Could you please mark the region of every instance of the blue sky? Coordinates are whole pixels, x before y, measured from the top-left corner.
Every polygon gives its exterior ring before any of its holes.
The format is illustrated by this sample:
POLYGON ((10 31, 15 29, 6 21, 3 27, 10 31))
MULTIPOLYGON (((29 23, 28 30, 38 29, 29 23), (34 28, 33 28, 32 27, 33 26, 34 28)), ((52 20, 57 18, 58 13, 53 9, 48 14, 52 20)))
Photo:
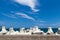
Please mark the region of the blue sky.
POLYGON ((41 28, 46 28, 50 26, 54 28, 60 27, 60 0, 0 0, 0 25, 3 26, 1 25, 8 27, 8 28, 11 27, 19 28, 20 27, 26 27, 27 28, 35 26, 39 26, 41 28))

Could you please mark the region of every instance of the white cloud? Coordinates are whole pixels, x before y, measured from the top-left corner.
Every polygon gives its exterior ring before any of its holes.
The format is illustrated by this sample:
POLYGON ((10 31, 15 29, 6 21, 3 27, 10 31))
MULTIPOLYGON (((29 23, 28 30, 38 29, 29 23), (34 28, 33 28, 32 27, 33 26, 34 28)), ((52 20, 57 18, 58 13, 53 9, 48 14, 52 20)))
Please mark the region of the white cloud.
POLYGON ((24 18, 26 18, 34 21, 35 19, 33 17, 26 15, 28 14, 20 13, 16 13, 16 15, 18 15, 24 18))
POLYGON ((53 26, 60 26, 60 23, 53 23, 55 24, 50 24, 53 26))
POLYGON ((39 22, 45 22, 47 21, 42 21, 42 20, 39 22))
POLYGON ((20 4, 28 6, 35 12, 39 11, 40 10, 36 9, 35 8, 38 2, 36 1, 38 0, 14 0, 14 2, 16 2, 20 4))
POLYGON ((8 14, 4 13, 2 15, 12 18, 16 18, 16 16, 12 14, 8 14))
POLYGON ((36 20, 32 17, 24 13, 18 12, 14 13, 13 11, 12 13, 8 14, 10 13, 5 14, 7 13, 2 13, 2 15, 12 18, 18 18, 19 16, 23 18, 29 19, 34 21, 36 20))
POLYGON ((6 24, 4 21, 0 20, 0 26, 6 24))

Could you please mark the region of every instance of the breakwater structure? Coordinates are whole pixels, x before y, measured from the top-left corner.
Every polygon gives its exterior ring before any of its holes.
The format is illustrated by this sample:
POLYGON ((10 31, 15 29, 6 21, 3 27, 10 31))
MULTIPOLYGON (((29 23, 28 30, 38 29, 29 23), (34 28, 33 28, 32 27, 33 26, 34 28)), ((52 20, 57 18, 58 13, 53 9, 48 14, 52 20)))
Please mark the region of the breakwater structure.
POLYGON ((4 36, 0 36, 0 40, 60 40, 60 36, 59 36, 53 35, 55 36, 51 35, 45 35, 47 36, 41 35, 13 35, 15 36, 11 35, 7 36, 6 35, 4 36))
POLYGON ((13 27, 12 29, 11 27, 8 32, 5 27, 6 26, 3 26, 1 31, 0 32, 0 40, 60 40, 60 28, 58 28, 58 30, 55 34, 53 31, 51 27, 49 27, 46 33, 42 30, 39 29, 38 26, 36 26, 33 28, 32 28, 25 30, 25 28, 20 28, 20 31, 14 31, 13 27))

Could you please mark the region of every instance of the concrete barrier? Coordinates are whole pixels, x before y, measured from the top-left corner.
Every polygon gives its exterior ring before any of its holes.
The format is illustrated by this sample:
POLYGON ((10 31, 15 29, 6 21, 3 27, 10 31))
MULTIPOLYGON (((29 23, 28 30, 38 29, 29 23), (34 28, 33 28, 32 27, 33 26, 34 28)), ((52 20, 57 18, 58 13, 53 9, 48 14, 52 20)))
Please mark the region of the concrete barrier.
POLYGON ((55 35, 56 36, 48 35, 43 36, 45 35, 20 35, 14 36, 16 35, 9 35, 11 36, 7 35, 8 36, 4 35, 1 35, 0 38, 0 40, 60 40, 60 36, 57 36, 55 35))

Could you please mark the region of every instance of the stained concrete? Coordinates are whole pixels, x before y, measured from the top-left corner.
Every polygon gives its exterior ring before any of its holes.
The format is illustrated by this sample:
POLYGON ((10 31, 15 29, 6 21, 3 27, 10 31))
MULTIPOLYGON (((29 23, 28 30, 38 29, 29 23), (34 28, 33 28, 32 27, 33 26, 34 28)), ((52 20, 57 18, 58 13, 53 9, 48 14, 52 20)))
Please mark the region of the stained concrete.
POLYGON ((1 35, 0 38, 0 40, 60 40, 60 36, 52 35, 16 35, 18 36, 14 35, 15 36, 11 35, 12 36, 6 35, 1 35))

